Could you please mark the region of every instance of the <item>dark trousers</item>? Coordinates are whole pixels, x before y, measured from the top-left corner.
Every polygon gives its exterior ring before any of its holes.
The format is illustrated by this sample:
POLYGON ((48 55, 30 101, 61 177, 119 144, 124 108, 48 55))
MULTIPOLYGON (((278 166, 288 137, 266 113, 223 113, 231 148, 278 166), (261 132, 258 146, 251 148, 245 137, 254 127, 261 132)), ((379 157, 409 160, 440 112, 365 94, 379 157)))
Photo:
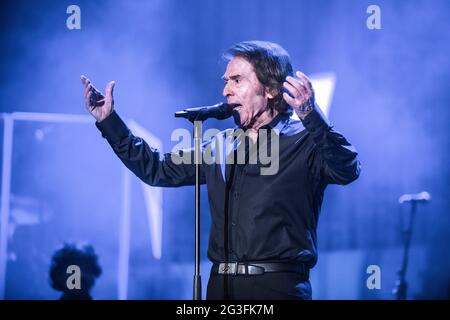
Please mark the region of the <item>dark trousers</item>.
POLYGON ((311 300, 312 296, 311 286, 309 280, 305 280, 297 273, 284 272, 276 273, 266 273, 262 275, 225 275, 211 274, 208 282, 207 293, 207 300, 311 300))

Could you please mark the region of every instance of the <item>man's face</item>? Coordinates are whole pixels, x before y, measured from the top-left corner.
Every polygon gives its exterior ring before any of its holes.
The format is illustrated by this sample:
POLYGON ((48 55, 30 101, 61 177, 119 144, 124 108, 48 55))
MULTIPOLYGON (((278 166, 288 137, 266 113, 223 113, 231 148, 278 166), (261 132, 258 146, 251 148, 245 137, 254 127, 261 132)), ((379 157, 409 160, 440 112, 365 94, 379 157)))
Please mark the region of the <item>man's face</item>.
POLYGON ((234 112, 240 114, 237 121, 243 128, 247 127, 258 114, 266 109, 268 101, 269 95, 265 93, 264 86, 259 82, 252 66, 246 59, 239 57, 234 57, 228 64, 223 78, 225 82, 225 86, 223 90, 223 94, 227 99, 227 103, 232 104, 237 104, 237 107, 235 107, 234 112))

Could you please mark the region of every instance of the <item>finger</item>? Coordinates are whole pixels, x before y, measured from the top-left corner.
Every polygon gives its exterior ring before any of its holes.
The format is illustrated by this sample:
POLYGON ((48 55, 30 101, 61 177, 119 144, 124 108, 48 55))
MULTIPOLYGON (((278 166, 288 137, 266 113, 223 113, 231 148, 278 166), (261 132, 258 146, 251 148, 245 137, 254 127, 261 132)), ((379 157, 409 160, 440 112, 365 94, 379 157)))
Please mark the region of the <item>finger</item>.
POLYGON ((83 84, 84 85, 87 80, 88 80, 86 76, 82 75, 80 76, 82 77, 80 77, 83 84))
POLYGON ((299 71, 297 71, 296 74, 299 79, 300 82, 303 83, 303 87, 305 94, 309 96, 313 96, 314 95, 312 86, 311 82, 307 76, 303 73, 299 71))
POLYGON ((298 77, 303 80, 307 82, 311 82, 310 80, 304 73, 300 71, 296 71, 296 73, 297 77, 298 77))
POLYGON ((86 106, 89 111, 90 103, 90 98, 92 94, 93 93, 89 91, 87 94, 85 100, 86 98, 86 106))
POLYGON ((90 91, 91 93, 91 88, 92 86, 93 85, 89 84, 85 86, 84 91, 84 95, 86 96, 90 91))
POLYGON ((298 89, 288 82, 284 82, 283 85, 283 87, 287 89, 291 95, 291 96, 295 98, 300 97, 301 97, 302 94, 298 89))
POLYGON ((291 106, 295 106, 295 99, 290 96, 289 95, 288 93, 284 92, 283 95, 284 100, 291 106))
POLYGON ((105 89, 105 94, 107 98, 111 98, 112 100, 113 96, 113 92, 115 84, 115 82, 114 81, 110 81, 107 85, 105 89))
POLYGON ((304 94, 306 92, 306 88, 301 80, 294 78, 290 76, 289 75, 286 79, 286 81, 296 88, 301 94, 304 94))
POLYGON ((87 88, 91 83, 89 79, 85 78, 86 79, 82 80, 84 86, 85 92, 86 95, 86 90, 87 88))
POLYGON ((84 77, 84 80, 82 77, 82 82, 85 88, 87 86, 92 82, 90 80, 84 77))
POLYGON ((309 91, 312 91, 312 85, 311 81, 305 74, 300 71, 297 71, 296 73, 297 77, 302 80, 304 84, 306 84, 305 88, 306 87, 309 91))

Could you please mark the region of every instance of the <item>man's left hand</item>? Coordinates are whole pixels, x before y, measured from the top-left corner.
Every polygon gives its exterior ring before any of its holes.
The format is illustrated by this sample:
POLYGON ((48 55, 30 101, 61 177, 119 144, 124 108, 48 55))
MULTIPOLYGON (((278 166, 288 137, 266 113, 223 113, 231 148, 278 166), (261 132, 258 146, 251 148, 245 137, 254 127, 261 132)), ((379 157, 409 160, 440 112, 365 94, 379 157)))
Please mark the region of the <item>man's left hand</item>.
POLYGON ((311 82, 306 76, 306 75, 299 71, 297 71, 296 74, 297 78, 292 77, 288 76, 283 84, 284 87, 289 93, 284 92, 283 95, 284 100, 292 107, 302 121, 313 109, 315 101, 314 97, 314 93, 311 82))

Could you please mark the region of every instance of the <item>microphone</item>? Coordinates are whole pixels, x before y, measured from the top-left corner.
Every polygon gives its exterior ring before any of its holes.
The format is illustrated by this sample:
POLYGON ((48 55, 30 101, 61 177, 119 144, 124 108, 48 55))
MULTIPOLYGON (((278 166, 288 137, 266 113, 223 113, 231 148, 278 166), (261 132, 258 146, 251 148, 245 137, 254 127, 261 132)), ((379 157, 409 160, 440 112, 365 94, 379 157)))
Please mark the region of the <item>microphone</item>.
POLYGON ((426 191, 416 194, 405 194, 399 197, 399 203, 401 204, 405 202, 426 202, 430 200, 431 199, 431 195, 427 192, 426 191))
POLYGON ((184 109, 185 110, 175 112, 175 117, 180 118, 185 118, 191 121, 203 121, 209 118, 215 118, 221 120, 229 118, 232 115, 235 104, 230 104, 222 102, 211 106, 206 106, 184 109))

